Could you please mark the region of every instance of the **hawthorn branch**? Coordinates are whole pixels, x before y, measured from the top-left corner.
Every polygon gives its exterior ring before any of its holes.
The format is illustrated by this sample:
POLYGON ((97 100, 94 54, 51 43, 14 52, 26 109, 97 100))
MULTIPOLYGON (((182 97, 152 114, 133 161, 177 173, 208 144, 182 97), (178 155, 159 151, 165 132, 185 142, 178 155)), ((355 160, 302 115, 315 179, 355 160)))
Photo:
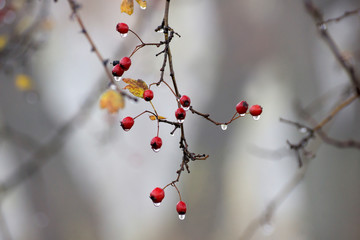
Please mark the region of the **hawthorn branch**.
POLYGON ((360 12, 360 8, 357 9, 350 11, 343 12, 345 13, 340 16, 335 18, 331 18, 323 21, 323 22, 320 23, 320 25, 323 24, 327 24, 333 22, 338 22, 345 18, 350 16, 359 14, 360 12))

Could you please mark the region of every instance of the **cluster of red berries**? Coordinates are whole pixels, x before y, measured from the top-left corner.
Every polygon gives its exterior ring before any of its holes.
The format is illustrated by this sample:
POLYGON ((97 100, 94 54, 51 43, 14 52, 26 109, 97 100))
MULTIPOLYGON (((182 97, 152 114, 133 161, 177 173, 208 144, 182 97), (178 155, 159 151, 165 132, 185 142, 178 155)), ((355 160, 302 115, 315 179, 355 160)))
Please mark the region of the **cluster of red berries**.
MULTIPOLYGON (((130 68, 131 64, 131 59, 128 57, 124 57, 119 61, 114 61, 113 64, 114 66, 112 70, 112 73, 114 77, 120 77, 123 75, 124 71, 126 71, 130 68)), ((118 23, 116 27, 116 29, 122 36, 126 36, 129 30, 129 28, 127 24, 125 23, 118 23)))
MULTIPOLYGON (((246 112, 247 114, 248 106, 249 106, 247 102, 245 101, 240 101, 236 106, 236 110, 241 116, 245 116, 246 112)), ((259 105, 252 105, 249 110, 249 113, 257 120, 262 112, 262 107, 259 105)))
MULTIPOLYGON (((161 203, 165 196, 165 194, 164 189, 157 187, 155 189, 154 188, 150 194, 150 199, 153 201, 154 205, 154 206, 159 207, 161 203)), ((177 204, 176 207, 176 211, 178 212, 180 221, 181 220, 184 220, 187 209, 186 203, 180 200, 177 204)))

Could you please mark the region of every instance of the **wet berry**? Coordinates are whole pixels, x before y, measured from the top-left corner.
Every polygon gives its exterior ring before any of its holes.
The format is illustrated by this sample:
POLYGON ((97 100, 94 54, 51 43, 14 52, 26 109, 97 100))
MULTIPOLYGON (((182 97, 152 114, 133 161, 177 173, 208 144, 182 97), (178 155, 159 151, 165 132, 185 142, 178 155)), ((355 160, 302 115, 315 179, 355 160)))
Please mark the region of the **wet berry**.
POLYGON ((163 199, 165 197, 165 193, 163 189, 158 187, 154 188, 150 194, 150 197, 154 204, 156 203, 160 203, 163 199))
POLYGON ((122 128, 126 131, 130 130, 131 128, 134 124, 134 119, 131 117, 125 117, 121 122, 121 124, 122 128))
POLYGON ((144 100, 146 101, 150 101, 152 100, 154 95, 152 90, 148 89, 144 91, 143 96, 144 100))
POLYGON ((246 101, 243 101, 239 102, 236 106, 236 111, 240 114, 245 114, 247 111, 248 107, 248 103, 246 101))
POLYGON ((152 149, 156 152, 159 151, 162 145, 162 139, 159 137, 154 137, 151 141, 150 146, 151 144, 152 149))
POLYGON ((250 107, 249 111, 252 116, 259 116, 262 112, 262 107, 259 105, 254 105, 250 107))
POLYGON ((131 64, 131 59, 128 57, 123 57, 120 61, 120 66, 126 71, 130 68, 131 64))
POLYGON ((187 208, 185 202, 181 201, 179 201, 176 206, 176 211, 178 212, 180 219, 182 218, 180 216, 185 215, 187 210, 187 208))
POLYGON ((125 23, 118 23, 116 27, 116 29, 119 33, 123 34, 127 34, 129 29, 128 25, 125 23))
POLYGON ((190 106, 191 102, 190 98, 188 96, 184 95, 180 98, 180 103, 184 108, 188 108, 190 106))
POLYGON ((123 75, 124 71, 119 64, 117 64, 113 67, 112 72, 113 76, 117 77, 121 77, 123 75))
POLYGON ((184 120, 186 116, 186 111, 182 108, 178 108, 175 113, 175 117, 179 120, 184 120))

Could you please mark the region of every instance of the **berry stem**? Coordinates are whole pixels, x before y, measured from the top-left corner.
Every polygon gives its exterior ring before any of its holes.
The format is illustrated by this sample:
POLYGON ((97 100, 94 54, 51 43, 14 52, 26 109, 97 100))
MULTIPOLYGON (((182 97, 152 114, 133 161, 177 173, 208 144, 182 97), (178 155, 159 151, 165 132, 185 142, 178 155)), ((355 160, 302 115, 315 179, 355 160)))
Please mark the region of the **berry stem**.
POLYGON ((157 118, 157 115, 154 113, 150 111, 146 110, 144 111, 133 118, 134 120, 139 117, 145 113, 149 113, 153 115, 157 118))

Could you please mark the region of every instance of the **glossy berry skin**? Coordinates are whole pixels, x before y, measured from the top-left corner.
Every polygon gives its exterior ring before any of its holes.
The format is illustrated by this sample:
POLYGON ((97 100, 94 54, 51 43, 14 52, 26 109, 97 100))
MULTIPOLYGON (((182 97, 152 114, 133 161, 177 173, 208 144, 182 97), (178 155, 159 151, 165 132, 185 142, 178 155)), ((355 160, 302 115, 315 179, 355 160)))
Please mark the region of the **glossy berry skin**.
POLYGON ((120 66, 126 71, 130 68, 131 64, 131 59, 128 57, 123 57, 120 61, 120 66))
POLYGON ((154 137, 151 141, 151 143, 150 144, 153 150, 157 150, 161 148, 162 144, 162 139, 159 137, 154 137))
POLYGON ((143 96, 144 100, 147 101, 151 101, 153 99, 154 95, 152 90, 148 89, 144 91, 143 96))
POLYGON ((239 102, 236 106, 236 110, 239 114, 243 114, 247 112, 248 107, 248 103, 246 101, 243 101, 239 102))
POLYGON ((176 209, 179 215, 185 215, 186 213, 187 208, 185 202, 181 201, 179 201, 176 206, 176 209))
POLYGON ((163 189, 158 187, 154 188, 150 194, 150 197, 154 204, 155 203, 160 203, 163 199, 165 197, 165 193, 163 189))
POLYGON ((261 114, 262 112, 262 107, 259 105, 254 105, 250 107, 249 111, 252 116, 257 116, 261 114))
POLYGON ((131 117, 125 117, 121 122, 121 124, 122 128, 126 131, 130 130, 131 128, 134 124, 134 119, 131 117))
POLYGON ((119 64, 117 64, 113 67, 112 72, 113 76, 117 77, 121 77, 123 75, 124 71, 119 64))
POLYGON ((180 98, 180 104, 184 107, 186 108, 190 106, 191 102, 190 98, 188 96, 184 95, 180 98))
POLYGON ((175 113, 175 117, 179 120, 181 120, 185 119, 186 115, 186 111, 182 108, 178 108, 175 113))
POLYGON ((116 29, 119 33, 124 34, 128 33, 129 28, 127 24, 125 23, 118 23, 116 27, 116 29))

